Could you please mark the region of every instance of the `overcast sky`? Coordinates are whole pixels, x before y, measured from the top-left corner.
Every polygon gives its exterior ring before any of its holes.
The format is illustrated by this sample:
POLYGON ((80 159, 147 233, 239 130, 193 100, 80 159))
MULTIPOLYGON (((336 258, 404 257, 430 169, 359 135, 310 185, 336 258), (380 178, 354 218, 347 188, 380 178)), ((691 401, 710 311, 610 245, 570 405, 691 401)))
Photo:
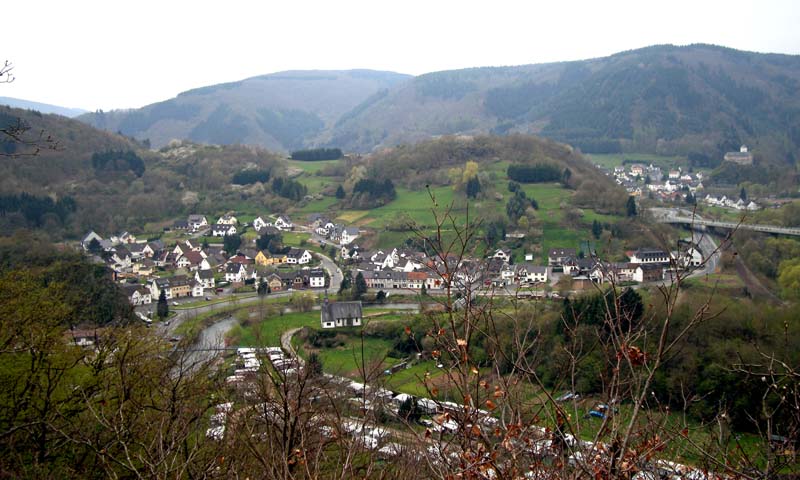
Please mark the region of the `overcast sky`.
POLYGON ((414 74, 476 66, 516 65, 597 57, 654 44, 711 43, 749 51, 800 54, 800 0, 721 1, 568 1, 456 1, 430 0, 378 1, 207 1, 203 0, 67 1, 8 1, 2 8, 0 63, 5 59, 14 63, 15 82, 0 86, 0 95, 90 110, 137 107, 170 98, 187 89, 291 69, 338 69, 365 68, 414 74))

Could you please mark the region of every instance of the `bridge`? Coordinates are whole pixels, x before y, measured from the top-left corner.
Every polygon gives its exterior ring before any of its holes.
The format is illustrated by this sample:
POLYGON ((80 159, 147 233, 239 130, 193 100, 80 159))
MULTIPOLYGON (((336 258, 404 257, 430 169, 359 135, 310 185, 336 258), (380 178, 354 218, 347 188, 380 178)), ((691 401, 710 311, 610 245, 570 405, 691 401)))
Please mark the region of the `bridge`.
POLYGON ((658 208, 652 208, 650 210, 657 222, 664 223, 681 224, 726 229, 748 230, 781 235, 800 236, 800 228, 792 227, 781 227, 772 225, 740 223, 711 220, 704 219, 697 216, 693 216, 685 210, 658 208))

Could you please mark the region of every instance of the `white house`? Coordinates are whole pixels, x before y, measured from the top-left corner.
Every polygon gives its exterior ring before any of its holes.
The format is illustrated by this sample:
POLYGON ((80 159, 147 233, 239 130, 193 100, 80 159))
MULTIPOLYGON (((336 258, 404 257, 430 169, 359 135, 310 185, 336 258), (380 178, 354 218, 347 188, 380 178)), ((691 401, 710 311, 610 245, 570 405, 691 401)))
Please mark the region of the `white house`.
POLYGON ((509 250, 497 249, 496 252, 489 258, 499 259, 503 261, 504 263, 508 263, 509 262, 511 257, 511 253, 509 250))
POLYGON ((221 217, 217 220, 217 224, 220 225, 237 225, 238 223, 238 219, 234 216, 230 214, 226 214, 221 217))
POLYGON ((212 270, 199 270, 195 272, 195 281, 200 284, 205 289, 213 289, 215 286, 215 281, 214 276, 212 270))
POLYGON ((245 265, 237 263, 231 263, 226 267, 225 274, 225 281, 232 283, 243 283, 247 276, 247 270, 245 265))
POLYGON ((690 247, 679 252, 674 252, 673 255, 678 265, 684 268, 695 267, 699 267, 704 260, 702 252, 694 246, 690 246, 690 247))
POLYGON ((649 263, 670 263, 670 255, 662 250, 656 249, 639 249, 630 256, 630 263, 644 264, 649 263))
POLYGON ((188 226, 192 231, 196 231, 207 226, 208 226, 208 222, 205 216, 201 215, 189 215, 187 220, 188 226))
POLYGON ((325 275, 323 270, 319 269, 314 269, 309 272, 309 288, 325 288, 325 275))
POLYGON ((252 225, 255 230, 258 231, 267 226, 273 226, 272 222, 269 222, 260 216, 253 220, 252 225))
POLYGON ((126 285, 121 288, 128 298, 131 305, 135 306, 151 304, 152 302, 152 296, 150 290, 146 287, 142 285, 126 285))
POLYGON ((536 266, 528 264, 520 264, 517 269, 517 276, 521 283, 547 283, 547 266, 536 266))
POLYGON ((99 244, 103 239, 93 231, 89 231, 82 239, 81 244, 84 250, 88 250, 90 244, 92 240, 96 240, 99 244))
POLYGON ((307 250, 295 248, 291 248, 287 255, 286 254, 287 262, 285 263, 294 264, 308 264, 312 259, 311 253, 307 250))
POLYGON ((294 228, 294 225, 288 217, 284 215, 279 215, 274 224, 275 227, 282 231, 291 230, 294 228))
POLYGON ((320 310, 321 328, 350 327, 361 326, 362 322, 362 306, 360 301, 352 302, 338 302, 330 303, 326 297, 320 310))
POLYGON ((222 237, 230 235, 235 235, 237 232, 236 226, 232 225, 222 224, 215 224, 212 228, 212 236, 218 237, 222 237))
POLYGON ((345 227, 341 233, 340 244, 345 245, 349 244, 359 237, 360 232, 358 227, 345 227))

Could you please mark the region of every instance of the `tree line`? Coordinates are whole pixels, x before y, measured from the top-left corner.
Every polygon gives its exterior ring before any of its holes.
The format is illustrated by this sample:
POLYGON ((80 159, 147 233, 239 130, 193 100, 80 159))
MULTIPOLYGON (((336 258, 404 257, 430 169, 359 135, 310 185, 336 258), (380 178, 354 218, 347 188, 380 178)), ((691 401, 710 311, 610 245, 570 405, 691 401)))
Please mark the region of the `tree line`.
POLYGON ((308 149, 293 151, 291 154, 291 160, 312 161, 333 160, 341 158, 343 155, 341 149, 337 148, 317 148, 315 149, 308 149))
POLYGON ((511 180, 522 183, 539 183, 560 181, 562 177, 562 172, 560 168, 554 165, 546 164, 525 165, 518 164, 514 165, 510 165, 507 170, 507 175, 511 180))
POLYGON ((44 225, 45 221, 48 216, 55 216, 63 226, 67 222, 69 215, 75 212, 77 207, 75 200, 71 197, 67 196, 54 200, 48 196, 40 197, 26 193, 20 193, 22 194, 0 195, 0 216, 6 216, 10 214, 17 213, 21 214, 27 222, 28 226, 33 227, 40 227, 44 225))

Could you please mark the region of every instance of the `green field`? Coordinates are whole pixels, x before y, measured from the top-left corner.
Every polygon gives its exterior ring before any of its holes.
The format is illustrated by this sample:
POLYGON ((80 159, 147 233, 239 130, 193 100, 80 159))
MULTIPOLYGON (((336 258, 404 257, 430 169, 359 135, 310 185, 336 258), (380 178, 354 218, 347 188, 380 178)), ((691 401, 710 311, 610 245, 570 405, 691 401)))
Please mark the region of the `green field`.
POLYGON ((307 174, 311 174, 315 173, 319 171, 328 165, 334 165, 343 161, 341 159, 335 160, 309 161, 303 161, 286 159, 287 167, 293 168, 297 168, 303 170, 307 174))
MULTIPOLYGON (((429 235, 434 233, 435 221, 434 210, 440 214, 452 204, 451 214, 459 226, 464 226, 467 216, 467 200, 463 193, 456 193, 450 185, 417 190, 396 186, 397 198, 388 204, 368 210, 336 210, 337 200, 331 196, 311 201, 296 209, 295 214, 326 213, 337 222, 361 227, 374 232, 373 245, 379 248, 389 248, 401 245, 415 233, 409 231, 398 231, 386 229, 391 226, 402 226, 403 219, 413 221, 422 231, 429 235)), ((535 249, 538 258, 545 262, 547 250, 554 247, 579 248, 580 243, 591 238, 590 226, 594 220, 606 224, 614 223, 620 218, 612 215, 601 214, 589 209, 582 210, 582 218, 575 225, 564 222, 566 209, 573 208, 570 203, 573 192, 556 183, 538 184, 524 184, 522 188, 528 197, 536 200, 539 206, 537 217, 542 236, 533 247, 527 239, 528 246, 515 248, 514 255, 520 261, 525 253, 535 249)), ((480 200, 471 200, 469 206, 470 221, 486 220, 505 216, 505 206, 511 194, 508 190, 507 161, 498 161, 482 166, 490 183, 483 188, 490 193, 480 200), (495 194, 501 195, 502 199, 495 198, 495 194)), ((338 184, 341 179, 316 175, 325 164, 337 162, 305 162, 289 161, 290 165, 301 169, 305 172, 297 178, 309 187, 309 193, 315 193, 338 184)), ((606 155, 605 162, 622 162, 622 155, 614 159, 606 155)), ((452 226, 448 223, 443 228, 445 236, 451 234, 452 226)), ((680 157, 659 157, 661 161, 679 161, 680 157)), ((654 156, 644 156, 643 160, 655 160, 654 156)))

